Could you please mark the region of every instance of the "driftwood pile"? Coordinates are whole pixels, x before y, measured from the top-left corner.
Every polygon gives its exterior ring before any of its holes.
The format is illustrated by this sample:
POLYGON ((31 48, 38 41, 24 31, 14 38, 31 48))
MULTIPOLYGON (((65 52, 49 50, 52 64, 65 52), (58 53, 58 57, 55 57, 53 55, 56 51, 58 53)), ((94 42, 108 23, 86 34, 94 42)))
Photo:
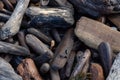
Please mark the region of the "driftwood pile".
POLYGON ((118 0, 61 0, 0 0, 0 80, 119 80, 120 78, 120 38, 120 21, 119 23, 120 17, 120 1, 118 0))

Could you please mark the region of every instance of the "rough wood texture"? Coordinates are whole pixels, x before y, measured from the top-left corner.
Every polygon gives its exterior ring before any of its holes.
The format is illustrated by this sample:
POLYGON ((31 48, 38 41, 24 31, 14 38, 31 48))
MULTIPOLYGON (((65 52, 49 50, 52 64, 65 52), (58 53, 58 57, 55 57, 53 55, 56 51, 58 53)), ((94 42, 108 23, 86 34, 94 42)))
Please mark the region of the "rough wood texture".
POLYGON ((50 44, 51 45, 52 43, 53 41, 55 46, 55 41, 53 40, 49 37, 44 34, 40 31, 34 28, 30 28, 26 30, 28 31, 28 33, 35 35, 35 36, 45 43, 50 44))
POLYGON ((28 34, 26 36, 26 42, 34 51, 40 55, 47 53, 46 54, 48 55, 45 55, 49 57, 47 58, 51 58, 49 59, 53 58, 53 52, 42 42, 36 37, 34 35, 28 34))
POLYGON ((99 54, 100 58, 101 61, 100 61, 102 65, 104 72, 105 77, 107 77, 109 73, 110 69, 112 65, 112 60, 113 62, 112 58, 113 54, 110 46, 109 43, 105 42, 102 42, 98 47, 99 54))
POLYGON ((95 63, 91 63, 90 70, 91 75, 91 79, 89 80, 104 80, 103 70, 101 66, 99 64, 95 63))
POLYGON ((120 31, 120 21, 119 23, 120 19, 120 14, 115 14, 117 15, 112 15, 108 17, 108 18, 113 24, 117 26, 117 27, 120 31))
POLYGON ((23 80, 43 80, 39 74, 33 60, 29 58, 25 59, 24 59, 21 64, 18 65, 17 70, 21 76, 22 76, 23 80))
POLYGON ((53 60, 51 65, 54 70, 57 70, 63 68, 66 63, 70 53, 72 49, 74 43, 73 36, 73 29, 72 28, 68 30, 65 35, 61 42, 58 46, 55 51, 55 58, 53 60))
POLYGON ((20 78, 20 76, 16 74, 14 70, 10 64, 0 57, 0 80, 23 80, 21 76, 20 78))
POLYGON ((25 11, 28 5, 30 0, 19 0, 17 4, 15 9, 10 18, 6 23, 0 30, 0 39, 4 40, 8 38, 9 37, 14 36, 19 30, 22 19, 25 11))
POLYGON ((82 57, 81 55, 81 58, 74 68, 74 69, 71 75, 70 80, 74 80, 74 79, 79 77, 83 70, 86 64, 87 65, 88 64, 91 54, 90 50, 87 49, 84 53, 82 57))
POLYGON ((42 25, 52 27, 60 27, 64 28, 69 27, 72 25, 73 25, 74 21, 72 13, 67 9, 65 7, 63 8, 43 8, 33 7, 29 7, 26 11, 26 15, 32 18, 31 23, 30 21, 30 26, 34 26, 37 27, 35 26, 42 27, 42 25), (36 17, 33 17, 34 16, 36 17))
POLYGON ((86 17, 81 17, 79 21, 78 20, 77 25, 75 29, 75 33, 77 37, 87 45, 90 47, 97 49, 99 44, 102 42, 108 42, 111 46, 114 52, 115 50, 115 52, 118 51, 116 52, 120 51, 120 37, 119 39, 120 35, 120 32, 113 30, 108 26, 101 23, 97 21, 90 19, 86 17))
POLYGON ((67 61, 65 74, 67 76, 65 77, 70 77, 73 65, 76 52, 75 51, 71 51, 71 52, 67 61))
POLYGON ((60 76, 58 71, 53 71, 55 70, 50 69, 51 80, 60 80, 60 76))
POLYGON ((120 78, 120 52, 116 57, 114 62, 112 66, 109 74, 106 80, 119 80, 120 78))
POLYGON ((4 53, 9 54, 7 53, 17 55, 26 56, 30 55, 30 54, 29 50, 23 47, 9 43, 0 41, 0 53, 4 53))

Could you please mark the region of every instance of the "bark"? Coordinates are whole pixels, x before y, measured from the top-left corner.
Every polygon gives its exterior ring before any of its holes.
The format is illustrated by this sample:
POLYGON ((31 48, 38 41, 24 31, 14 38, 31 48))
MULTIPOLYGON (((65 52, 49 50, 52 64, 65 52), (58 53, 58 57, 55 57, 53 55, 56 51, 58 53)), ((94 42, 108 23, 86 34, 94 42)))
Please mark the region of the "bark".
POLYGON ((120 41, 119 43, 120 38, 118 37, 120 37, 120 33, 117 31, 111 29, 110 27, 99 22, 85 17, 83 17, 77 22, 76 26, 77 25, 75 29, 75 33, 78 38, 88 46, 92 48, 97 49, 99 44, 102 42, 108 42, 110 44, 113 51, 116 52, 120 51, 120 41))
POLYGON ((33 60, 29 58, 27 58, 23 60, 21 64, 18 65, 17 70, 21 76, 22 76, 23 80, 43 80, 41 76, 39 74, 33 60))

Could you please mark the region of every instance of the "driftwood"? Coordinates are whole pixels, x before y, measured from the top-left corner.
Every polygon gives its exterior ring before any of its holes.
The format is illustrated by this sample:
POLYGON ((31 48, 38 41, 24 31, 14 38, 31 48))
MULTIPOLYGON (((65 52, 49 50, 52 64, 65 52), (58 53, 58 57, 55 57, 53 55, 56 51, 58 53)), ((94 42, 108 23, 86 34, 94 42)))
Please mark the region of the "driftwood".
POLYGON ((47 73, 50 69, 50 65, 47 63, 46 63, 42 64, 42 66, 40 68, 40 72, 45 73, 47 73))
POLYGON ((98 64, 96 63, 91 63, 90 70, 91 75, 91 79, 89 80, 104 80, 104 76, 102 67, 98 64))
POLYGON ((4 53, 8 54, 6 53, 17 55, 26 56, 30 55, 30 54, 29 50, 23 47, 9 43, 0 41, 0 53, 4 53))
POLYGON ((16 74, 14 70, 10 64, 0 57, 0 79, 3 80, 23 80, 20 76, 16 74))
POLYGON ((14 9, 13 5, 8 1, 10 0, 2 0, 5 5, 7 9, 7 10, 11 11, 15 10, 14 9))
POLYGON ((114 15, 108 16, 108 19, 115 25, 116 25, 119 30, 120 30, 120 25, 119 21, 120 19, 120 15, 118 14, 114 15))
POLYGON ((106 80, 119 80, 120 78, 120 53, 116 56, 115 60, 116 61, 114 61, 109 74, 106 80))
POLYGON ((33 60, 29 58, 25 59, 24 59, 21 64, 18 65, 17 70, 21 76, 22 76, 23 80, 43 80, 41 76, 39 74, 33 60))
POLYGON ((120 51, 120 44, 119 39, 120 41, 119 35, 120 37, 120 32, 113 30, 108 26, 94 20, 84 17, 82 17, 77 23, 77 25, 75 29, 75 33, 77 37, 87 45, 90 47, 97 49, 99 44, 102 42, 107 42, 111 45, 111 49, 112 48, 114 52, 116 52, 120 51))
POLYGON ((40 55, 47 53, 45 54, 47 54, 46 57, 47 55, 50 59, 53 58, 53 52, 48 48, 47 47, 47 46, 36 37, 34 35, 28 34, 26 36, 26 42, 34 51, 40 55))
POLYGON ((98 17, 104 14, 119 13, 120 13, 120 5, 119 1, 115 0, 105 0, 107 1, 103 0, 96 0, 98 1, 90 0, 69 0, 80 14, 82 13, 86 14, 90 14, 89 15, 94 17, 98 17))
POLYGON ((11 4, 15 5, 17 2, 17 0, 8 0, 11 4))
POLYGON ((17 35, 18 36, 19 44, 24 47, 28 49, 29 49, 26 43, 25 39, 25 35, 24 31, 19 31, 17 35))
POLYGON ((113 56, 111 48, 109 44, 110 43, 104 42, 102 42, 98 47, 99 54, 101 62, 104 72, 105 77, 107 77, 109 73, 110 69, 112 65, 112 56, 113 56))
POLYGON ((71 51, 71 52, 67 61, 65 74, 67 76, 65 77, 70 77, 73 65, 75 56, 75 51, 71 51))
POLYGON ((28 5, 30 0, 19 0, 17 4, 15 9, 10 18, 6 23, 0 30, 0 39, 5 40, 3 39, 7 39, 7 38, 15 35, 19 30, 22 19, 25 11, 28 5))
POLYGON ((33 7, 29 7, 26 11, 26 15, 30 17, 31 17, 30 27, 31 26, 35 27, 38 26, 39 27, 45 25, 43 26, 54 27, 59 27, 66 28, 71 26, 72 24, 73 26, 74 21, 72 13, 70 13, 69 9, 65 8, 66 7, 62 8, 43 8, 33 7), (36 17, 33 17, 34 16, 36 17))
POLYGON ((72 49, 74 43, 73 36, 73 29, 72 28, 68 30, 65 35, 61 42, 58 46, 56 50, 55 51, 55 58, 53 60, 51 65, 54 70, 57 70, 63 68, 66 63, 70 53, 72 49))
POLYGON ((27 28, 28 33, 35 35, 35 36, 45 43, 52 45, 53 45, 52 48, 55 44, 55 41, 53 40, 49 37, 44 34, 40 31, 38 31, 38 30, 33 28, 29 28, 28 30, 27 28))
POLYGON ((58 44, 59 42, 60 44, 61 40, 60 36, 57 30, 56 29, 52 29, 51 32, 52 35, 54 39, 58 44))
POLYGON ((0 13, 0 20, 1 22, 5 22, 11 17, 9 15, 2 13, 0 13))
MULTIPOLYGON (((84 53, 82 57, 81 55, 81 58, 74 68, 74 69, 70 77, 70 80, 75 80, 73 79, 79 78, 80 74, 83 75, 83 72, 81 72, 85 70, 84 68, 89 68, 87 66, 89 66, 88 63, 89 65, 89 61, 91 54, 91 52, 87 49, 84 53), (86 67, 85 66, 86 64, 86 67)), ((85 72, 86 72, 87 71, 85 71, 85 72)))
POLYGON ((54 71, 53 69, 50 69, 51 80, 60 80, 60 76, 58 71, 54 71))

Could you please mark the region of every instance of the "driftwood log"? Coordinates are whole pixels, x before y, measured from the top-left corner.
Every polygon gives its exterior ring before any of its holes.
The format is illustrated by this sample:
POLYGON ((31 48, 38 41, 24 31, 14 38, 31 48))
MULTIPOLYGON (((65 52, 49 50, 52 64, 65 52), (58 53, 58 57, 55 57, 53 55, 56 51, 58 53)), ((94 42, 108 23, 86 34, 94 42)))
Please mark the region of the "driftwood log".
POLYGON ((41 55, 46 53, 48 55, 45 55, 49 57, 47 58, 51 58, 49 59, 53 58, 53 52, 41 41, 36 37, 35 36, 31 34, 27 34, 26 37, 26 42, 37 54, 41 55))
POLYGON ((98 47, 99 54, 101 62, 104 72, 105 77, 107 77, 109 73, 110 69, 112 65, 112 58, 113 54, 110 46, 109 43, 105 42, 102 42, 98 47))
POLYGON ((56 71, 52 69, 50 69, 51 80, 60 80, 60 76, 58 71, 56 69, 56 71))
POLYGON ((55 41, 49 37, 44 34, 40 31, 34 28, 31 28, 27 29, 28 33, 35 35, 35 36, 45 43, 50 44, 48 45, 53 45, 52 48, 55 44, 55 41))
POLYGON ((0 57, 0 79, 3 80, 23 80, 22 77, 21 77, 15 73, 15 72, 11 65, 6 61, 0 57))
POLYGON ((57 70, 63 68, 66 63, 72 49, 74 43, 73 36, 73 29, 72 28, 68 30, 65 35, 61 42, 58 46, 55 51, 55 56, 53 60, 51 65, 54 70, 57 70))
POLYGON ((91 63, 90 70, 91 75, 91 79, 89 80, 104 80, 104 76, 102 67, 98 64, 96 63, 91 63))
POLYGON ((17 55, 26 56, 30 55, 30 54, 29 50, 23 47, 9 43, 0 41, 0 53, 4 53, 8 54, 6 53, 17 55))
POLYGON ((83 56, 82 55, 78 63, 76 65, 74 68, 73 72, 72 72, 72 74, 71 73, 70 80, 75 80, 76 78, 79 79, 84 74, 84 72, 86 72, 86 70, 88 69, 88 66, 89 66, 89 60, 90 60, 91 53, 90 50, 87 49, 86 51, 84 52, 83 56), (83 71, 85 71, 83 72, 83 71), (86 66, 86 67, 85 66, 86 66), (84 69, 85 68, 85 69, 84 69))
POLYGON ((75 29, 75 33, 77 37, 87 45, 90 47, 97 49, 99 44, 102 42, 108 42, 110 44, 113 51, 116 52, 120 51, 120 41, 119 43, 120 37, 119 39, 120 35, 120 32, 113 30, 108 26, 101 23, 97 21, 90 19, 86 17, 81 17, 79 21, 78 20, 77 25, 75 29))
POLYGON ((30 17, 31 17, 30 27, 31 26, 36 27, 36 26, 40 27, 44 25, 44 26, 53 27, 59 27, 66 28, 71 26, 72 24, 73 26, 74 21, 72 13, 69 11, 70 10, 64 7, 62 8, 43 8, 33 7, 29 7, 26 11, 26 15, 30 17))
POLYGON ((32 59, 28 58, 26 59, 24 59, 21 64, 18 65, 17 70, 21 76, 22 76, 23 80, 43 80, 41 76, 39 74, 35 65, 34 61, 32 59))
POLYGON ((19 0, 17 4, 15 9, 10 18, 6 23, 0 30, 0 39, 2 39, 3 40, 13 36, 18 32, 20 27, 23 16, 28 5, 30 0, 19 0))
POLYGON ((115 60, 116 61, 114 61, 109 74, 106 80, 119 80, 120 78, 120 53, 116 56, 115 60))

